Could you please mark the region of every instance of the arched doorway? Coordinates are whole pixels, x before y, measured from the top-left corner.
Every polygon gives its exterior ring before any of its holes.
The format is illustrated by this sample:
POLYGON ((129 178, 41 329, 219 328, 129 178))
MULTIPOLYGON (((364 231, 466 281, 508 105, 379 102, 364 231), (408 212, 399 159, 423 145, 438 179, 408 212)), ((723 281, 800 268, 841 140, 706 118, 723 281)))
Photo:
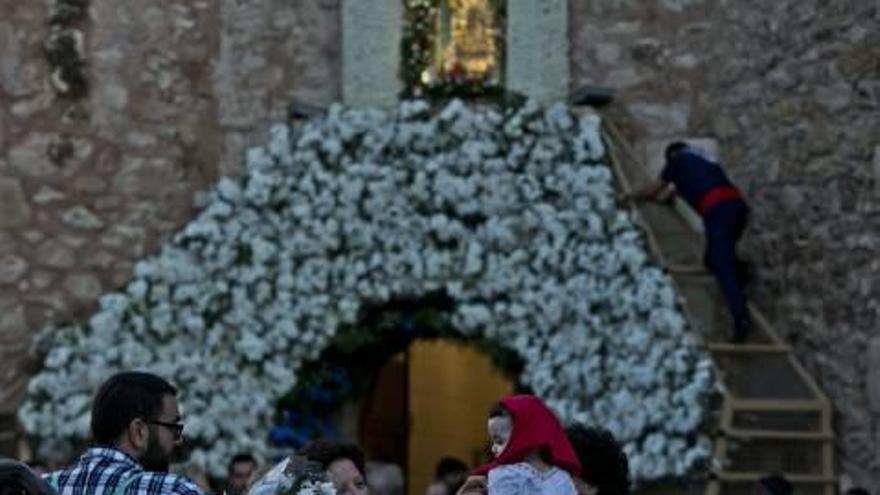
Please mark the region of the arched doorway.
POLYGON ((406 488, 409 495, 421 494, 432 479, 436 463, 444 456, 452 456, 474 466, 483 461, 486 444, 486 415, 492 404, 513 390, 513 382, 495 367, 488 356, 463 342, 446 339, 421 339, 413 342, 406 351, 391 358, 377 374, 377 378, 363 404, 360 421, 360 442, 371 457, 400 465, 405 469, 406 488))
POLYGON ((369 460, 397 465, 403 471, 407 494, 422 494, 432 479, 437 462, 444 456, 454 457, 472 466, 483 462, 487 445, 486 416, 492 404, 513 390, 524 366, 521 356, 498 340, 460 333, 450 320, 456 302, 444 291, 437 291, 417 298, 403 297, 364 307, 357 322, 340 328, 332 343, 321 355, 305 364, 299 371, 300 383, 278 403, 279 422, 270 436, 279 453, 294 451, 312 439, 324 437, 357 442, 364 450, 369 460))
POLYGON ((534 104, 497 109, 452 102, 441 110, 424 101, 402 103, 396 113, 335 108, 301 127, 273 126, 268 145, 248 152, 247 171, 240 180, 224 178, 208 196, 205 209, 155 255, 136 264, 134 279, 121 291, 100 297, 100 309, 90 320, 53 328, 43 369, 32 381, 18 417, 31 434, 78 440, 88 436, 88 405, 102 378, 121 369, 150 369, 178 383, 189 423, 194 462, 221 476, 228 458, 246 448, 271 458, 316 436, 332 437, 331 415, 346 402, 365 396, 360 382, 413 340, 446 323, 460 338, 490 341, 521 358, 523 367, 516 376, 552 405, 563 420, 590 419, 618 432, 634 457, 634 477, 641 482, 685 473, 711 453, 702 420, 708 417, 715 382, 705 350, 687 327, 670 280, 649 258, 636 222, 614 202, 612 174, 602 163, 604 146, 595 116, 578 118, 560 105, 546 111, 534 104), (384 317, 370 327, 369 306, 385 306, 401 295, 416 301, 397 310, 389 325, 384 317), (448 295, 447 318, 432 318, 422 299, 437 291, 448 295))

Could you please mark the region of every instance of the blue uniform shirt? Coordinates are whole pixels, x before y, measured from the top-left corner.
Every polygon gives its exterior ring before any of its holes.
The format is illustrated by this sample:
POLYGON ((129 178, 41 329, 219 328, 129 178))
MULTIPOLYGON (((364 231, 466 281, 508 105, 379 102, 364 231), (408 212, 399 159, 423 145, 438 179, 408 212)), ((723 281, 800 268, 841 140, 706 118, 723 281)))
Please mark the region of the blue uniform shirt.
POLYGON ((700 203, 705 194, 714 189, 721 187, 732 187, 732 183, 724 172, 720 164, 705 157, 693 149, 685 148, 668 160, 660 176, 663 181, 674 184, 679 195, 696 210, 700 209, 700 203))

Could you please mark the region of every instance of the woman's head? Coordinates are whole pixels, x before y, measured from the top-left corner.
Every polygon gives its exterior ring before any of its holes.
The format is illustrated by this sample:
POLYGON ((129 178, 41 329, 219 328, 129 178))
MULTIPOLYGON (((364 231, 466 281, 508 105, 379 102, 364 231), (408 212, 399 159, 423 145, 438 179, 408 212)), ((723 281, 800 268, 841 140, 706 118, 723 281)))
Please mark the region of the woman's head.
POLYGON ((509 411, 502 405, 498 402, 490 411, 487 425, 491 444, 491 451, 494 457, 497 457, 504 449, 508 443, 512 434, 513 428, 513 419, 509 411))
POLYGON ((564 470, 575 476, 580 476, 581 467, 573 449, 566 438, 562 427, 558 419, 542 400, 532 395, 510 395, 501 400, 499 405, 491 410, 488 422, 489 435, 492 441, 492 449, 495 459, 489 463, 476 469, 472 474, 477 475, 484 475, 497 466, 522 462, 536 454, 545 462, 564 470))
POLYGON ((365 476, 365 460, 363 452, 356 445, 337 442, 319 440, 306 445, 299 454, 310 460, 319 463, 327 473, 329 480, 334 484, 338 495, 367 495, 368 491, 365 476))

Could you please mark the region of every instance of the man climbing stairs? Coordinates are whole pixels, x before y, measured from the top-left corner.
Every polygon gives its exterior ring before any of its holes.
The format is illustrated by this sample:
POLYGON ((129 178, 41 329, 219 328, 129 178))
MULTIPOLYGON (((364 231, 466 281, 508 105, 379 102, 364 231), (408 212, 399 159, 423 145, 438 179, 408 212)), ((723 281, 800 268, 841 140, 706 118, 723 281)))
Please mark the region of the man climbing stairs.
MULTIPOLYGON (((771 473, 781 473, 793 484, 797 495, 833 495, 836 491, 834 436, 832 429, 832 409, 828 399, 794 357, 791 348, 782 341, 767 320, 754 306, 749 306, 755 327, 746 344, 727 344, 731 322, 723 304, 717 283, 709 272, 671 272, 672 279, 683 299, 683 309, 693 329, 698 331, 712 358, 721 387, 722 397, 717 417, 713 462, 705 489, 706 495, 751 494, 760 478, 771 473)), ((664 205, 640 201, 635 208, 653 254, 663 266, 701 266, 703 253, 703 237, 696 222, 688 216, 682 204, 664 205)), ((646 168, 621 133, 606 118, 605 135, 613 168, 622 192, 631 192, 633 184, 644 183, 649 179, 646 168)))

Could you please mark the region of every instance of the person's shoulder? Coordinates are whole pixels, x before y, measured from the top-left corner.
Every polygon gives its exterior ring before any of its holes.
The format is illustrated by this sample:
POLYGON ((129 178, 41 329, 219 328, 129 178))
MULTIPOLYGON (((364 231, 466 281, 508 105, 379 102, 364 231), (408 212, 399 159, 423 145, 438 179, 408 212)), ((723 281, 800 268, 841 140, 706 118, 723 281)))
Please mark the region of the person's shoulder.
POLYGON ((490 482, 494 480, 511 479, 524 479, 534 477, 537 472, 534 468, 527 463, 523 462, 507 464, 497 466, 490 470, 488 474, 490 482))
POLYGON ((577 492, 572 476, 568 472, 557 467, 553 467, 544 480, 549 493, 560 495, 569 494, 576 494, 577 492))
POLYGON ((508 494, 515 495, 521 493, 534 483, 528 475, 527 471, 523 469, 522 463, 497 466, 489 471, 487 482, 487 491, 489 495, 500 494, 508 494))
MULTIPOLYGON (((192 480, 184 476, 174 473, 162 473, 142 471, 139 475, 140 477, 138 484, 142 489, 145 486, 151 487, 160 486, 162 494, 184 495, 205 495, 205 492, 192 480)), ((151 493, 148 488, 147 493, 151 493)))
POLYGON ((677 159, 684 164, 693 164, 721 166, 719 159, 707 151, 700 148, 690 148, 678 154, 673 160, 677 159))
POLYGON ((531 468, 530 464, 526 462, 518 462, 514 463, 497 465, 489 472, 517 472, 521 473, 525 472, 531 468))
POLYGON ((545 477, 548 479, 563 481, 571 481, 572 479, 571 475, 566 471, 558 467, 552 466, 550 470, 546 472, 545 477))
POLYGON ((183 495, 204 495, 205 493, 201 487, 192 480, 184 476, 176 474, 169 474, 168 476, 174 480, 173 484, 172 493, 183 495))

